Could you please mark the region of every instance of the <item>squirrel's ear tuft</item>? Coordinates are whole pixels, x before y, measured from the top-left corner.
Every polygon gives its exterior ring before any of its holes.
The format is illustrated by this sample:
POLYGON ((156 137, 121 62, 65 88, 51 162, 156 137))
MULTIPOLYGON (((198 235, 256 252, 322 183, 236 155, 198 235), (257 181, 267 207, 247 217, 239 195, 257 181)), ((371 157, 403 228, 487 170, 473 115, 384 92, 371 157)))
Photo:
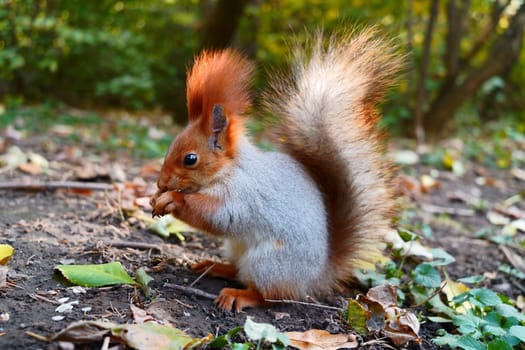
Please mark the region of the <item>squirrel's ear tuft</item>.
POLYGON ((212 124, 211 122, 212 135, 210 138, 210 149, 222 149, 222 147, 219 143, 219 137, 226 127, 228 123, 228 119, 225 112, 223 107, 219 104, 214 104, 211 114, 211 118, 212 124))
POLYGON ((193 65, 188 73, 187 82, 187 99, 189 119, 194 120, 201 118, 209 118, 214 106, 218 104, 232 117, 242 116, 251 103, 250 84, 254 67, 253 63, 237 52, 229 49, 219 51, 205 51, 196 57, 193 65))

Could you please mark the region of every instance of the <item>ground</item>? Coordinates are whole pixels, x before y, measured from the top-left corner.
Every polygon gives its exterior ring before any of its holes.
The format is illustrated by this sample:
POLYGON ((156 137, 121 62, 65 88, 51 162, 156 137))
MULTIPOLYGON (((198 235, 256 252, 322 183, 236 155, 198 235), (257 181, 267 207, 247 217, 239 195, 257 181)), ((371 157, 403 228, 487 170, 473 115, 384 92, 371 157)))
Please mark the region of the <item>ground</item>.
MULTIPOLYGON (((142 220, 122 210, 125 199, 115 195, 115 191, 72 192, 62 189, 33 190, 12 188, 0 190, 0 243, 7 243, 15 247, 15 254, 9 264, 8 285, 0 289, 0 314, 8 315, 8 320, 0 323, 0 349, 44 349, 50 345, 30 335, 35 334, 46 337, 64 328, 73 321, 105 318, 120 323, 131 322, 130 303, 145 309, 156 318, 166 320, 195 336, 218 335, 244 323, 246 317, 275 325, 281 331, 324 329, 332 333, 351 332, 338 311, 314 306, 279 304, 267 309, 248 309, 238 314, 224 312, 216 308, 210 299, 172 289, 167 283, 188 286, 198 277, 187 266, 203 257, 216 258, 220 256, 219 243, 199 233, 187 233, 184 243, 173 237, 166 240, 151 232, 142 220), (60 264, 94 264, 119 260, 130 273, 143 266, 155 280, 150 285, 153 294, 147 298, 136 288, 129 286, 78 289, 65 285, 54 272, 54 266, 60 264), (57 313, 58 300, 65 297, 79 301, 69 313, 57 313), (65 316, 60 320, 53 320, 53 316, 65 316)), ((425 246, 446 249, 457 261, 446 269, 452 279, 475 275, 487 276, 482 285, 514 298, 524 293, 524 286, 517 280, 498 270, 501 264, 511 264, 500 246, 482 237, 476 238, 475 233, 494 226, 487 218, 488 212, 524 189, 525 184, 505 170, 498 170, 467 162, 463 176, 442 170, 434 175, 439 186, 424 193, 405 184, 400 198, 400 225, 414 229, 426 227, 427 235, 421 240, 425 246), (488 205, 472 212, 457 210, 472 208, 465 197, 483 198, 488 205)), ((154 190, 155 173, 146 171, 148 161, 134 159, 124 151, 114 154, 97 150, 99 156, 87 161, 90 148, 83 149, 85 157, 64 157, 64 150, 69 146, 59 143, 51 148, 46 137, 11 141, 5 143, 41 154, 51 162, 49 172, 30 174, 17 169, 0 168, 0 182, 17 181, 28 184, 41 180, 76 180, 80 169, 93 168, 93 164, 105 169, 107 174, 97 170, 89 181, 123 181, 136 184, 144 198, 154 190), (116 176, 116 168, 123 170, 124 175, 116 176)), ((235 282, 205 277, 192 286, 197 289, 215 294, 224 286, 235 286, 235 282)), ((431 339, 440 327, 427 321, 421 331, 422 343, 409 345, 413 349, 434 349, 431 339)), ((417 164, 400 169, 405 183, 433 171, 431 167, 417 164)), ((348 298, 355 296, 356 290, 320 301, 324 305, 343 307, 348 298)), ((362 348, 379 349, 388 348, 388 342, 371 339, 362 348)), ((525 204, 517 202, 514 206, 523 211, 525 204)), ((160 160, 151 167, 158 167, 160 160)))

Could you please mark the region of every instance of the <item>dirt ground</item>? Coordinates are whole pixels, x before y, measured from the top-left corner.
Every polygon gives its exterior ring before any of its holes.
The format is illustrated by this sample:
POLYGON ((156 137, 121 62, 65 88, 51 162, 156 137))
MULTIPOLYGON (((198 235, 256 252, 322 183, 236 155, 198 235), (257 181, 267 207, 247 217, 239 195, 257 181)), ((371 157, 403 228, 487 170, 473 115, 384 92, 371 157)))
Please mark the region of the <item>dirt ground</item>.
MULTIPOLYGON (((117 195, 98 190, 88 195, 59 190, 32 191, 7 189, 0 191, 0 242, 12 245, 17 250, 9 263, 8 286, 0 289, 0 314, 9 314, 9 320, 0 323, 0 349, 46 349, 50 345, 27 333, 48 336, 64 328, 73 321, 106 319, 121 323, 131 322, 130 302, 145 309, 157 318, 167 320, 194 336, 217 335, 243 324, 248 315, 256 321, 274 324, 281 331, 324 329, 332 333, 349 332, 338 311, 308 306, 279 304, 269 309, 248 309, 238 314, 224 312, 216 308, 211 300, 190 293, 185 294, 171 288, 165 282, 187 286, 197 278, 186 266, 204 257, 219 257, 219 244, 198 233, 189 233, 181 244, 175 237, 165 240, 149 231, 141 221, 120 211, 117 195), (57 279, 52 267, 62 263, 91 264, 120 260, 129 272, 145 266, 154 280, 150 285, 153 292, 150 298, 145 298, 141 292, 130 286, 79 289, 67 286, 57 279), (70 301, 78 301, 70 313, 57 313, 58 300, 68 296, 70 301), (65 316, 60 320, 54 320, 53 316, 65 316)), ((482 285, 512 297, 525 293, 524 285, 498 270, 500 264, 509 264, 508 258, 496 243, 474 237, 474 233, 493 226, 487 219, 487 212, 496 205, 524 190, 525 184, 505 171, 490 170, 479 165, 467 164, 466 175, 459 177, 443 170, 437 177, 441 186, 425 194, 413 192, 403 200, 405 212, 403 225, 429 225, 432 229, 432 235, 422 240, 426 246, 443 248, 458 260, 446 269, 451 278, 484 274, 487 278, 482 285), (482 197, 489 205, 468 215, 444 215, 443 211, 471 208, 458 196, 482 197), (479 185, 478 177, 490 179, 490 185, 479 185)), ((56 170, 47 175, 28 175, 17 169, 0 169, 0 181, 26 181, 75 179, 69 170, 86 165, 60 160, 60 166, 52 165, 56 170)), ((138 177, 145 181, 144 193, 151 193, 155 178, 140 173, 146 161, 131 160, 123 154, 98 158, 98 164, 118 164, 128 181, 138 177)), ((192 287, 215 294, 224 286, 235 286, 234 282, 204 277, 192 287)), ((439 326, 426 322, 421 331, 422 343, 410 345, 411 349, 437 349, 430 341, 439 326)), ((60 150, 47 150, 44 141, 24 147, 43 154, 49 159, 57 158, 60 150)), ((356 294, 337 294, 321 303, 328 305, 344 307, 346 299, 356 294)), ((388 342, 365 338, 362 349, 388 349, 388 342)), ((430 171, 428 167, 414 166, 404 171, 415 178, 430 171)), ((521 210, 525 210, 525 203, 516 203, 521 210)), ((93 181, 109 181, 101 176, 93 181)))

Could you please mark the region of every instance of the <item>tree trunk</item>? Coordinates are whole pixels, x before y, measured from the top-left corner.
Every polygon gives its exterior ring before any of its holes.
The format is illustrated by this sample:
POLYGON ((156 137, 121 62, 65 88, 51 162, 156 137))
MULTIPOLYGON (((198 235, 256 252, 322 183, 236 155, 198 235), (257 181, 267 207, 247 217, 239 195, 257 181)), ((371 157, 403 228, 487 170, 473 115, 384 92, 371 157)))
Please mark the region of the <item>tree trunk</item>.
POLYGON ((247 2, 246 0, 218 0, 215 5, 205 17, 202 31, 201 42, 202 48, 215 49, 219 49, 227 47, 231 44, 237 30, 239 22, 247 2))
POLYGON ((424 124, 426 133, 431 139, 435 139, 444 134, 447 128, 447 124, 452 118, 456 110, 460 108, 463 103, 474 95, 483 84, 490 78, 501 74, 514 63, 521 49, 525 24, 525 3, 522 3, 516 14, 512 18, 509 26, 502 35, 497 38, 492 45, 488 56, 483 64, 469 73, 463 80, 457 79, 449 86, 442 86, 439 94, 429 110, 424 117, 424 124))
POLYGON ((423 125, 423 109, 425 105, 426 97, 426 93, 425 82, 427 78, 431 44, 434 27, 438 14, 438 10, 439 0, 433 0, 431 7, 430 14, 425 34, 423 51, 421 61, 419 67, 419 78, 416 93, 416 101, 414 115, 416 138, 419 144, 424 143, 425 135, 423 125))
MULTIPOLYGON (((201 28, 201 49, 222 49, 230 46, 237 31, 239 23, 248 0, 218 0, 212 6, 211 2, 203 1, 201 4, 201 10, 203 14, 203 24, 201 28)), ((173 120, 177 123, 184 123, 187 117, 186 94, 177 94, 170 109, 173 120)), ((185 92, 186 86, 185 79, 183 81, 181 90, 185 92)))

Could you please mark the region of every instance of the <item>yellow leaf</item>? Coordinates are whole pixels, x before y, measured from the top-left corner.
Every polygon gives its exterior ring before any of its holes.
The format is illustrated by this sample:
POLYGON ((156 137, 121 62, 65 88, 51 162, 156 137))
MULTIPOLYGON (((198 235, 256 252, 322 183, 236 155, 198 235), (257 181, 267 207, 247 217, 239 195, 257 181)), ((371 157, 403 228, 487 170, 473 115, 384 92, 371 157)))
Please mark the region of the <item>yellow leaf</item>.
POLYGON ((0 265, 6 265, 14 253, 14 248, 11 246, 7 244, 0 244, 0 265))
POLYGON ((365 309, 357 300, 350 299, 348 304, 347 313, 347 320, 350 327, 360 334, 363 335, 367 334, 367 329, 366 324, 367 320, 370 316, 370 312, 365 309))
POLYGON ((452 169, 454 163, 454 159, 450 154, 446 153, 443 157, 442 161, 445 169, 452 169))
MULTIPOLYGON (((450 279, 447 275, 443 283, 445 284, 442 290, 445 294, 449 303, 455 296, 464 293, 471 289, 464 284, 459 282, 456 282, 450 279)), ((458 307, 455 309, 458 313, 465 314, 470 305, 469 303, 464 303, 463 305, 458 307)))

